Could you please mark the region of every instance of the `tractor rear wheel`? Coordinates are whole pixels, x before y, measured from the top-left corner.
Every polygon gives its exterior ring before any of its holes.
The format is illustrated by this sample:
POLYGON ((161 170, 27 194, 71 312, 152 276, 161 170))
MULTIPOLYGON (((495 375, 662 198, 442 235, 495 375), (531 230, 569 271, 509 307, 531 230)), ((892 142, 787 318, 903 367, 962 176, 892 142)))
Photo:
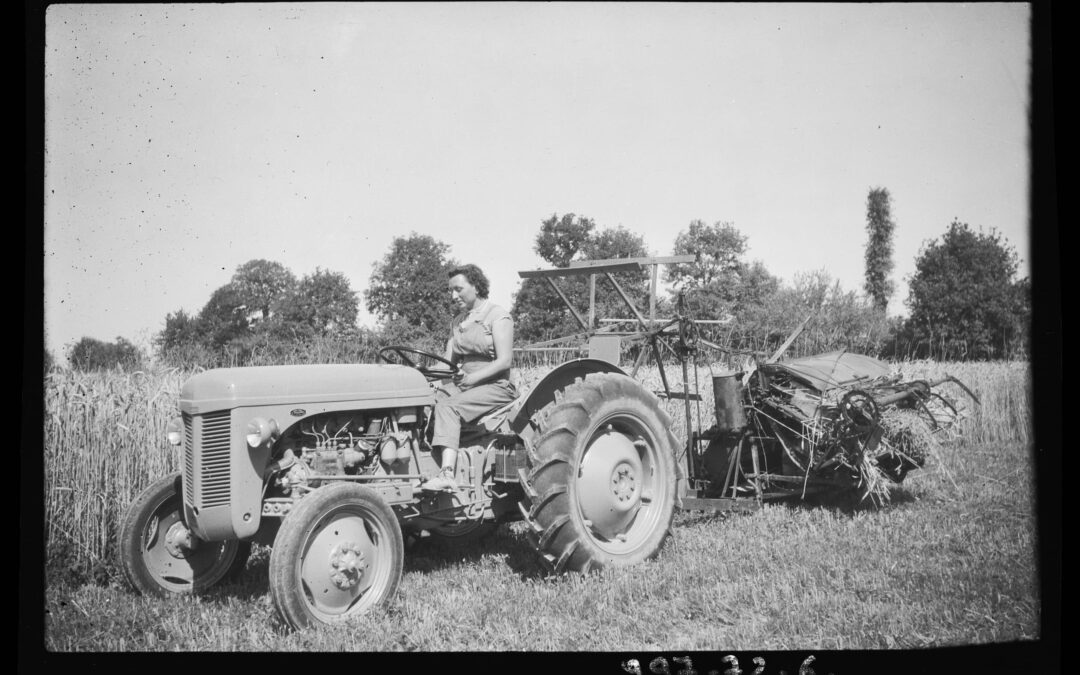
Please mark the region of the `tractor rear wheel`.
POLYGON ((591 374, 563 390, 561 396, 537 413, 532 421, 538 432, 528 452, 528 469, 519 470, 524 496, 518 506, 530 527, 530 539, 548 567, 557 573, 636 564, 657 555, 667 537, 674 512, 677 475, 673 453, 679 444, 669 429, 671 421, 654 396, 634 380, 620 373, 591 374))

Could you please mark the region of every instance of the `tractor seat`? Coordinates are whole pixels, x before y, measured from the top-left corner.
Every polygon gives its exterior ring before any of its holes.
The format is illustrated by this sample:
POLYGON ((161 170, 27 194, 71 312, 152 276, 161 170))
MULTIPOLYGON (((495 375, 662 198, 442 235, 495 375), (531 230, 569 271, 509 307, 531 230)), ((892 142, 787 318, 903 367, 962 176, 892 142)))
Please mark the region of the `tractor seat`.
POLYGON ((518 397, 506 404, 487 413, 473 422, 461 425, 463 432, 467 431, 480 432, 490 432, 495 430, 516 408, 524 399, 524 394, 520 391, 519 384, 520 379, 518 370, 512 367, 509 379, 519 393, 518 397))
POLYGON ((519 403, 524 398, 520 396, 509 403, 492 411, 478 419, 470 426, 481 427, 493 432, 503 421, 506 417, 519 403))

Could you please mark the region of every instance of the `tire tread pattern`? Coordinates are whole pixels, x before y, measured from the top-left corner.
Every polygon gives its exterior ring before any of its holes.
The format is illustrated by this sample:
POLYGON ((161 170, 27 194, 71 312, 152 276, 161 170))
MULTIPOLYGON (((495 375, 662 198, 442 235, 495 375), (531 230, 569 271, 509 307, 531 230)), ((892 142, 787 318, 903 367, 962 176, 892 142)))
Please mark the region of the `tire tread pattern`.
POLYGON ((574 571, 584 573, 611 565, 631 564, 657 556, 670 531, 680 473, 675 461, 675 451, 680 445, 670 429, 671 419, 661 406, 657 397, 628 376, 614 373, 593 373, 555 393, 555 400, 535 413, 530 421, 536 432, 533 443, 526 443, 527 470, 519 470, 523 496, 518 508, 529 527, 527 535, 545 565, 554 572, 574 571), (646 421, 651 420, 650 429, 663 447, 657 448, 658 461, 653 469, 668 472, 661 480, 668 483, 662 517, 644 550, 622 558, 607 555, 593 543, 592 536, 577 514, 571 514, 571 485, 578 477, 574 475, 580 438, 594 428, 593 416, 603 408, 610 411, 613 403, 617 409, 637 412, 646 421))

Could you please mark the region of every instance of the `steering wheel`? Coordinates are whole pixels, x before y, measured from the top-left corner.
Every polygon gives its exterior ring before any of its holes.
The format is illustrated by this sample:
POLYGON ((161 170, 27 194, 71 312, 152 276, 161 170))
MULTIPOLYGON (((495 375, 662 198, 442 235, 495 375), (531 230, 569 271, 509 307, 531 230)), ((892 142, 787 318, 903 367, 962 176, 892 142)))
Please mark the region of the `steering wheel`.
POLYGON ((379 349, 378 358, 386 363, 406 365, 415 369, 425 376, 429 380, 438 380, 451 378, 458 374, 459 370, 458 366, 442 357, 428 352, 401 345, 392 345, 379 349), (436 368, 418 365, 410 355, 422 357, 441 364, 445 364, 446 368, 436 368))

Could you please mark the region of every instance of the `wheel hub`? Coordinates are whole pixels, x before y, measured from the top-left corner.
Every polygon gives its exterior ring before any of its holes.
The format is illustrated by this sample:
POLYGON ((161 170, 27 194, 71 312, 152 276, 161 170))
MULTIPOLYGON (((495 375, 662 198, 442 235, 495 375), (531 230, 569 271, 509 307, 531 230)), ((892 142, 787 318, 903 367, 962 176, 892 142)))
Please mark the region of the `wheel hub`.
POLYGON ((335 545, 331 551, 329 561, 332 570, 330 577, 335 586, 343 590, 351 589, 359 583, 364 573, 370 564, 367 560, 360 545, 352 541, 344 541, 335 545))
POLYGON ((591 441, 579 468, 578 483, 579 507, 583 518, 595 533, 608 540, 618 539, 632 523, 641 505, 645 476, 637 443, 624 433, 609 427, 591 441))
POLYGON ((615 469, 612 474, 612 492, 619 502, 627 502, 634 498, 637 487, 637 478, 633 468, 628 462, 622 462, 615 469))
POLYGON ((167 531, 165 537, 165 547, 168 553, 174 558, 181 559, 185 557, 191 550, 195 548, 195 541, 192 536, 190 531, 183 523, 179 521, 172 524, 167 531))

